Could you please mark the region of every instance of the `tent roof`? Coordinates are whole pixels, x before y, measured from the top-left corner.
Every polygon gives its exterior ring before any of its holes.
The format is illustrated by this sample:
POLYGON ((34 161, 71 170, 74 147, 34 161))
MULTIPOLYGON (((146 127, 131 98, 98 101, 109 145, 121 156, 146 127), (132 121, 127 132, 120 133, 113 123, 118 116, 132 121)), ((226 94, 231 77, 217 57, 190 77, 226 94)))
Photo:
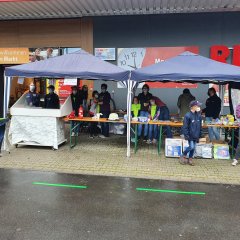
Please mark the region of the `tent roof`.
POLYGON ((139 82, 144 81, 169 81, 192 82, 218 82, 225 83, 235 81, 240 81, 240 67, 235 66, 228 64, 222 63, 197 54, 192 53, 187 51, 175 57, 169 59, 163 62, 161 62, 133 71, 132 72, 131 79, 139 82))
POLYGON ((83 50, 79 50, 79 51, 72 53, 40 61, 9 67, 6 68, 5 75, 8 76, 31 77, 52 77, 56 78, 75 77, 91 80, 102 80, 123 81, 128 80, 129 76, 129 71, 123 69, 110 63, 104 61, 88 53, 83 50))

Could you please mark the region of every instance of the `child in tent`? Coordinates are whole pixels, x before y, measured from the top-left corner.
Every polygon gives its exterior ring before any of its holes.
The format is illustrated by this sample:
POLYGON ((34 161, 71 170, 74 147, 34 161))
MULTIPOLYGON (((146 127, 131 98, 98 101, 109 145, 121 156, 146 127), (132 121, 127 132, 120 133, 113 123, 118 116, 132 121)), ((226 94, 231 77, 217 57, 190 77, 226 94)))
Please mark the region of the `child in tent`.
MULTIPOLYGON (((139 117, 140 112, 141 108, 141 103, 140 105, 139 100, 137 96, 134 96, 132 105, 131 106, 131 114, 132 118, 135 118, 139 117)), ((134 132, 131 132, 131 142, 135 142, 135 139, 133 135, 134 132)))
POLYGON ((141 104, 140 104, 137 96, 136 95, 133 99, 133 102, 131 106, 132 117, 136 118, 137 117, 139 116, 139 113, 141 109, 141 104))
MULTIPOLYGON (((90 117, 92 117, 96 115, 98 112, 99 114, 99 110, 100 108, 98 102, 99 95, 98 91, 93 91, 92 95, 92 99, 90 99, 90 108, 89 113, 90 117)), ((98 136, 98 129, 97 124, 99 123, 95 122, 91 122, 93 123, 90 123, 89 132, 90 130, 90 138, 94 138, 94 137, 98 136)))
MULTIPOLYGON (((153 121, 157 121, 160 115, 160 107, 156 105, 156 102, 154 98, 152 98, 150 99, 149 114, 149 119, 153 121)), ((158 130, 158 126, 154 124, 149 124, 149 133, 147 143, 150 144, 152 143, 155 144, 157 143, 158 130)))

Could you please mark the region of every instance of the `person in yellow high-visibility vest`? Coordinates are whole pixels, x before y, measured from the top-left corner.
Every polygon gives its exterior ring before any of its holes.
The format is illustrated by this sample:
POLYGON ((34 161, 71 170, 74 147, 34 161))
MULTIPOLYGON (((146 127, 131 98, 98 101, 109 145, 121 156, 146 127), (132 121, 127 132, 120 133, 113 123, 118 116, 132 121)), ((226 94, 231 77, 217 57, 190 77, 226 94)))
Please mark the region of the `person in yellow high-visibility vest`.
MULTIPOLYGON (((156 102, 154 98, 152 98, 150 99, 149 114, 149 119, 153 121, 157 121, 160 115, 160 107, 156 105, 156 102)), ((157 143, 158 127, 159 126, 155 125, 149 124, 149 133, 147 143, 150 144, 152 143, 155 144, 157 143)))
POLYGON ((135 118, 139 116, 139 113, 141 109, 141 104, 140 104, 137 96, 136 95, 133 99, 133 102, 131 106, 132 117, 136 117, 135 118))
MULTIPOLYGON (((132 118, 138 118, 140 114, 141 108, 141 103, 140 105, 139 100, 137 96, 134 96, 133 101, 131 107, 131 114, 132 118)), ((132 132, 131 134, 131 142, 135 142, 135 139, 132 132)))

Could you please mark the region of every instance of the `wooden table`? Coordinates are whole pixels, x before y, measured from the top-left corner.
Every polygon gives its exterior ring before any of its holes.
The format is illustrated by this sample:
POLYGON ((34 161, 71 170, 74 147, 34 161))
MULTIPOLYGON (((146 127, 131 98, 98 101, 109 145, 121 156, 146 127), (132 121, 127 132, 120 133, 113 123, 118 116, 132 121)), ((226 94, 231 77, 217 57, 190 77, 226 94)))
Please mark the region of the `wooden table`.
MULTIPOLYGON (((163 128, 164 126, 177 127, 182 127, 183 125, 183 123, 181 122, 162 122, 158 121, 160 122, 155 122, 155 124, 158 124, 160 128, 159 129, 159 134, 158 149, 158 153, 160 156, 162 142, 163 128)), ((233 158, 234 154, 234 130, 239 128, 239 126, 237 125, 229 125, 211 124, 203 124, 202 127, 205 128, 212 127, 216 127, 226 129, 230 129, 232 133, 231 132, 232 138, 232 144, 231 155, 233 158)))
MULTIPOLYGON (((138 122, 140 121, 131 121, 131 125, 135 125, 135 135, 134 152, 136 153, 138 149, 138 125, 141 124, 159 125, 159 137, 157 147, 158 153, 160 156, 162 144, 163 131, 163 127, 167 126, 172 127, 179 127, 179 128, 183 126, 182 122, 161 121, 160 121, 138 122)), ((110 123, 118 123, 127 124, 127 122, 123 120, 125 119, 115 120, 110 120, 106 118, 94 119, 90 117, 86 117, 82 118, 75 118, 71 119, 67 118, 63 119, 67 122, 70 122, 70 148, 72 148, 76 146, 77 142, 77 136, 71 136, 74 130, 74 129, 78 127, 82 122, 89 122, 110 123), (74 121, 79 123, 75 125, 74 127, 73 125, 74 121), (72 139, 74 137, 74 144, 72 139)), ((209 124, 203 124, 203 128, 213 127, 217 127, 226 129, 230 129, 232 132, 232 149, 231 154, 233 158, 234 152, 234 130, 240 127, 236 125, 229 125, 209 124)))
POLYGON ((114 120, 110 120, 106 118, 94 119, 90 117, 85 117, 81 118, 70 118, 72 119, 66 118, 63 120, 66 122, 70 122, 70 148, 72 148, 76 146, 77 142, 78 136, 74 136, 72 136, 72 134, 76 128, 78 128, 82 122, 87 122, 92 123, 90 122, 107 123, 120 123, 125 124, 127 123, 123 120, 125 119, 114 120), (77 121, 77 123, 74 127, 74 122, 75 124, 77 121), (73 141, 73 137, 74 137, 74 144, 73 141))

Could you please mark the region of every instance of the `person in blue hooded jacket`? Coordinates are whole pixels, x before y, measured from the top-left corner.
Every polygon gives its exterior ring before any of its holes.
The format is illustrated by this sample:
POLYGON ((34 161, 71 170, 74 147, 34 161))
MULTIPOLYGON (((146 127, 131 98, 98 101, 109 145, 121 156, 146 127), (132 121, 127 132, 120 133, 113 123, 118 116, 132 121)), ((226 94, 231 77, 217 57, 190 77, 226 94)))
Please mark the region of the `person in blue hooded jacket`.
POLYGON ((36 88, 34 83, 31 83, 29 87, 29 91, 26 95, 26 102, 28 106, 33 107, 39 107, 40 105, 40 95, 36 92, 36 88))
POLYGON ((185 140, 187 140, 189 144, 189 148, 188 146, 180 158, 180 163, 183 164, 187 164, 187 163, 192 166, 194 166, 193 159, 194 151, 195 153, 196 144, 201 136, 202 128, 202 119, 200 111, 201 111, 201 105, 202 105, 199 101, 195 100, 190 102, 190 111, 185 115, 182 129, 184 136, 185 140), (186 158, 189 153, 189 159, 186 158))

